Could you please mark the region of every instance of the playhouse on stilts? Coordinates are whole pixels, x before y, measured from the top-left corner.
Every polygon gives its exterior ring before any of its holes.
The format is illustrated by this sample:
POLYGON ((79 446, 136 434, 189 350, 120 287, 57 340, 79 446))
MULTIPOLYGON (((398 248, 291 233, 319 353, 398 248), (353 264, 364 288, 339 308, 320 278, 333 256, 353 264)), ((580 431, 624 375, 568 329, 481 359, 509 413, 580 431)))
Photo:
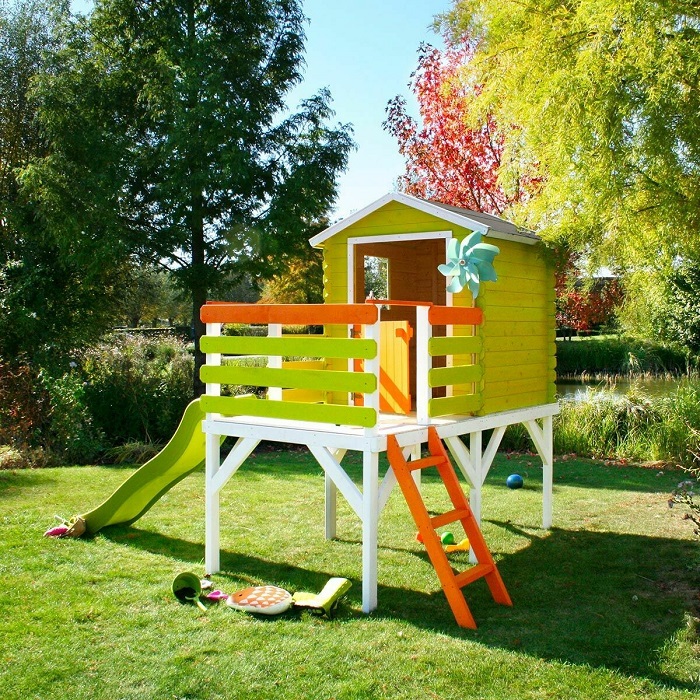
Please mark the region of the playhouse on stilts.
POLYGON ((559 411, 555 396, 555 348, 554 275, 537 236, 500 218, 399 194, 390 194, 318 234, 309 242, 324 251, 324 305, 258 305, 211 302, 200 310, 208 331, 200 343, 208 358, 201 374, 207 393, 201 398, 206 439, 206 571, 219 571, 219 493, 261 440, 306 445, 325 472, 325 537, 336 536, 336 499, 339 490, 362 522, 362 608, 368 613, 377 607, 377 519, 398 480, 459 625, 476 626, 460 588, 483 576, 496 602, 510 604, 508 593, 480 531, 481 487, 508 425, 525 424, 543 464, 543 528, 552 526, 552 416, 559 411), (452 571, 435 530, 451 522, 461 522, 470 541, 473 566, 460 574, 452 571), (438 469, 455 509, 431 518, 422 501, 417 473, 430 466, 438 469), (365 299, 366 259, 386 267, 387 299, 365 299), (363 474, 361 488, 343 471, 342 460, 348 450, 363 453, 363 474), (225 324, 261 324, 268 327, 266 336, 226 335, 225 324), (268 386, 265 398, 226 395, 228 385, 268 386), (267 356, 266 367, 239 367, 226 363, 226 356, 267 356), (285 325, 323 326, 322 335, 285 334, 285 325), (220 449, 222 435, 238 438, 234 447, 222 462, 220 449), (469 500, 465 498, 447 450, 469 485, 469 500), (390 467, 384 475, 379 473, 379 454, 388 452, 390 467), (427 446, 429 456, 421 457, 421 446, 427 446), (492 431, 486 445, 483 431, 492 431))

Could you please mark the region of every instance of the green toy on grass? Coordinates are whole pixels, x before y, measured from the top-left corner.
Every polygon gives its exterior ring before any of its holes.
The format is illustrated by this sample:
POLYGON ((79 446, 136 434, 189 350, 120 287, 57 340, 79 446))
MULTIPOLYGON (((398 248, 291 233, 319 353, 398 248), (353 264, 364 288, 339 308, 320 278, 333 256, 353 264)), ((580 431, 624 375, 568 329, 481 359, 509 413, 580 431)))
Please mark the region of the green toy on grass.
POLYGON ((172 591, 174 595, 181 603, 192 602, 196 604, 201 610, 206 611, 206 608, 200 600, 202 593, 202 587, 201 582, 198 576, 191 572, 182 572, 175 577, 172 584, 172 591))
POLYGON ((316 594, 300 591, 294 593, 293 598, 294 606, 307 609, 332 619, 335 612, 340 601, 351 587, 351 583, 347 578, 335 577, 328 581, 320 593, 316 594))

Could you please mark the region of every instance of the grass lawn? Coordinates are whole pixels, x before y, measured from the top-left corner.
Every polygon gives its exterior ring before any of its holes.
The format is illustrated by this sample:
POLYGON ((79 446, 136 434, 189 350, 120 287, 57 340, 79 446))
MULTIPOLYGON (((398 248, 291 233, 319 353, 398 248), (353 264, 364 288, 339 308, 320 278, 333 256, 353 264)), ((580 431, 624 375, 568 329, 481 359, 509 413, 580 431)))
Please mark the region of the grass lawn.
MULTIPOLYGON (((213 577, 215 586, 231 593, 250 584, 270 583, 292 590, 319 591, 331 575, 351 578, 354 587, 332 621, 293 611, 276 618, 256 618, 213 603, 205 614, 193 605, 180 605, 169 591, 172 578, 183 569, 203 574, 204 474, 188 476, 133 526, 108 528, 91 540, 52 540, 41 538, 56 513, 68 516, 91 509, 112 492, 132 470, 125 468, 76 467, 0 473, 2 532, 0 547, 0 688, 2 700, 65 698, 73 700, 167 699, 366 698, 596 699, 627 698, 700 698, 699 587, 699 547, 680 511, 667 509, 667 497, 681 474, 581 460, 558 461, 555 466, 555 529, 540 530, 541 469, 536 458, 499 455, 484 489, 484 531, 514 602, 513 609, 493 604, 483 579, 464 589, 479 630, 457 628, 398 489, 392 495, 380 522, 379 609, 368 617, 361 612, 361 525, 340 496, 338 540, 323 540, 323 481, 320 468, 306 451, 261 450, 230 481, 222 495, 222 572, 213 577), (516 470, 525 477, 525 488, 515 492, 505 488, 505 477, 516 470)), ((426 475, 423 486, 430 506, 441 511, 441 486, 426 475)), ((360 461, 348 455, 350 473, 359 478, 360 461)), ((456 554, 455 568, 464 568, 466 555, 456 554)))

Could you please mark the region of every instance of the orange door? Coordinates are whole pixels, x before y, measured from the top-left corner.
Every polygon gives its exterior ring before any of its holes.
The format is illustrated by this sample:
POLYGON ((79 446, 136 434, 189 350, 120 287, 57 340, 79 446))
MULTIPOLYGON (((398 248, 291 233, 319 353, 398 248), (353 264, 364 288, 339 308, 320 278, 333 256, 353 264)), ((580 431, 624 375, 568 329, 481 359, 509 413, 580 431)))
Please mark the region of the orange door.
POLYGON ((408 414, 411 410, 409 355, 409 342, 412 335, 412 330, 408 321, 382 321, 380 325, 380 410, 386 412, 408 414))

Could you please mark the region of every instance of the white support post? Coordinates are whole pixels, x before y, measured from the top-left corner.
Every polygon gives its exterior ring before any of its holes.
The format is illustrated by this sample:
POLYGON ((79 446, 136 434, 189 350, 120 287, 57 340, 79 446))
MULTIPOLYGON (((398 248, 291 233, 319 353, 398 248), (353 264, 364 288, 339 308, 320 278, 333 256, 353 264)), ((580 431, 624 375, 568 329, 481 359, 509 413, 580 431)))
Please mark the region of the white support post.
MULTIPOLYGON (((219 492, 215 484, 215 479, 220 467, 220 447, 221 443, 219 435, 207 433, 205 439, 205 567, 207 573, 216 573, 220 568, 220 533, 219 492)), ((222 327, 221 323, 207 323, 206 328, 206 336, 220 336, 222 327)), ((221 365, 221 353, 207 353, 206 358, 206 365, 221 365)), ((220 384, 207 383, 205 391, 207 396, 220 396, 220 384)), ((206 418, 209 423, 215 414, 207 414, 206 418)))
MULTIPOLYGON (((410 446, 410 460, 419 460, 421 457, 421 443, 410 446)), ((419 491, 421 487, 422 477, 422 469, 417 469, 412 472, 413 479, 419 491)))
MULTIPOLYGON (((470 432, 470 451, 473 468, 477 478, 477 484, 471 488, 469 496, 470 506, 476 520, 477 524, 481 525, 482 503, 482 486, 485 476, 483 472, 482 440, 483 436, 482 431, 470 432)), ((473 564, 477 564, 477 559, 473 548, 469 549, 469 561, 473 564)))
MULTIPOLYGON (((325 495, 325 539, 330 540, 335 538, 337 534, 337 493, 338 489, 329 472, 324 469, 325 495)), ((344 449, 340 450, 331 450, 332 455, 339 464, 342 460, 346 452, 344 449)))
POLYGON ((377 587, 378 577, 377 556, 378 534, 378 453, 369 451, 363 451, 363 482, 362 505, 363 550, 362 603, 363 612, 368 613, 377 608, 377 587))
POLYGON ((220 466, 220 439, 218 435, 207 433, 206 438, 206 463, 205 472, 206 476, 205 497, 205 567, 206 573, 212 574, 220 571, 220 496, 215 484, 215 479, 220 466))
POLYGON ((481 523, 482 487, 484 476, 482 473, 483 466, 482 449, 482 431, 470 432, 470 453, 473 470, 476 477, 474 485, 470 489, 470 506, 477 522, 481 523))
POLYGON ((543 465, 543 512, 542 525, 543 529, 551 529, 553 518, 552 496, 553 488, 553 417, 550 413, 542 418, 542 428, 535 419, 529 420, 524 423, 532 439, 543 465))
MULTIPOLYGON (((282 387, 269 387, 267 394, 267 399, 281 401, 282 399, 282 387)), ((268 337, 282 337, 282 324, 268 324, 268 337)), ((282 368, 282 356, 268 356, 267 361, 267 366, 270 368, 282 368)))
POLYGON ((543 418, 543 428, 545 447, 545 454, 543 457, 543 529, 549 529, 552 527, 553 517, 553 505, 552 501, 553 483, 553 416, 550 415, 543 418))
POLYGON ((429 354, 429 341, 432 331, 428 318, 429 306, 416 306, 416 419, 418 424, 425 425, 430 424, 429 411, 429 400, 431 396, 431 390, 428 383, 428 377, 432 364, 432 360, 429 354))

